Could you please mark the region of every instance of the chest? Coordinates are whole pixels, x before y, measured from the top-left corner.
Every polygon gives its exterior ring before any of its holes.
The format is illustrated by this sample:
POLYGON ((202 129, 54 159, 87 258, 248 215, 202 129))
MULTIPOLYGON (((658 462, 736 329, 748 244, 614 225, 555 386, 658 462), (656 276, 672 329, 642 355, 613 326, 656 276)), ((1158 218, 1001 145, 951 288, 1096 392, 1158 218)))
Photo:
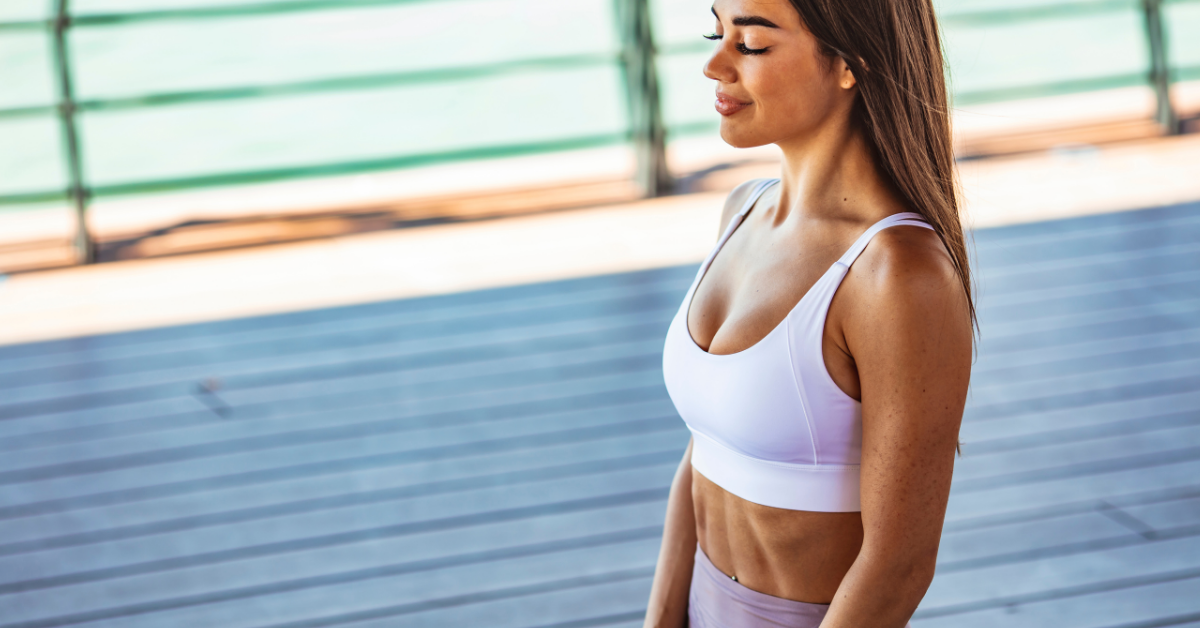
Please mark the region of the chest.
POLYGON ((695 344, 712 354, 724 355, 740 352, 754 345, 779 325, 820 279, 828 272, 845 247, 830 229, 815 224, 803 229, 763 228, 748 222, 737 229, 720 249, 701 277, 687 311, 687 327, 695 344))

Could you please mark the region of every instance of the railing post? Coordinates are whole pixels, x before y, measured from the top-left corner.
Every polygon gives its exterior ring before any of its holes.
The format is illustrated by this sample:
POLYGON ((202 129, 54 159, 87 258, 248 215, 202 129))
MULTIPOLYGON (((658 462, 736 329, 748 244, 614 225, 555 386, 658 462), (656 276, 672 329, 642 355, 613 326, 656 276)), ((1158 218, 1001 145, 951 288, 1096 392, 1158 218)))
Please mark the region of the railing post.
POLYGON ((74 246, 77 262, 87 264, 95 262, 95 247, 87 226, 87 205, 90 192, 85 186, 78 132, 75 119, 76 108, 73 92, 70 58, 67 39, 70 20, 68 0, 57 0, 54 25, 54 57, 59 100, 58 109, 61 124, 70 186, 69 191, 76 214, 76 227, 74 246))
POLYGON ((633 141, 637 159, 637 181, 647 197, 660 196, 667 193, 672 185, 665 154, 665 129, 662 118, 655 48, 651 25, 649 0, 613 0, 622 44, 622 67, 626 81, 627 100, 633 141))
POLYGON ((1170 85, 1171 81, 1165 36, 1161 11, 1161 0, 1142 0, 1143 13, 1151 60, 1150 74, 1149 78, 1155 91, 1157 104, 1156 111, 1156 119, 1167 134, 1176 134, 1180 131, 1179 122, 1170 99, 1170 85))

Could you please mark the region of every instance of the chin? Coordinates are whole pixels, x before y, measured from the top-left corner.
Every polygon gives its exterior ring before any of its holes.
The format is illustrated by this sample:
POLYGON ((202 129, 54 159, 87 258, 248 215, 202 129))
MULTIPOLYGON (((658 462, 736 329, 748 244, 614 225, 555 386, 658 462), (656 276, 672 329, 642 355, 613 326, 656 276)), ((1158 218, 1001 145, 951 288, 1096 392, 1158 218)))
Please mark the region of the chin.
POLYGON ((729 145, 736 148, 751 148, 765 145, 772 142, 768 139, 763 138, 760 134, 749 132, 749 129, 740 128, 736 125, 732 124, 730 120, 722 118, 720 129, 720 137, 729 145))

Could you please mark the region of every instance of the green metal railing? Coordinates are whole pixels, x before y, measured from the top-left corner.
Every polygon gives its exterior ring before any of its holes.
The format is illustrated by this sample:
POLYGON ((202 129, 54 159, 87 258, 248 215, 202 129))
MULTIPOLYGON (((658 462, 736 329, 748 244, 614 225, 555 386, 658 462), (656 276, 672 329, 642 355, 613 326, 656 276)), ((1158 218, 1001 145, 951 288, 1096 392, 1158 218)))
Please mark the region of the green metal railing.
MULTIPOLYGON (((704 42, 656 48, 650 21, 649 0, 612 0, 621 44, 617 53, 556 56, 468 66, 338 77, 269 85, 250 85, 115 98, 76 100, 68 35, 73 28, 178 20, 212 19, 412 4, 431 0, 300 0, 106 14, 71 15, 68 0, 55 0, 55 13, 50 19, 0 22, 0 36, 13 31, 43 30, 52 33, 57 104, 0 109, 0 119, 35 116, 56 115, 61 123, 68 187, 0 196, 0 206, 70 199, 77 217, 75 246, 80 262, 93 262, 96 251, 85 220, 89 200, 97 196, 133 194, 386 170, 451 161, 509 156, 631 143, 637 156, 637 180, 648 196, 664 194, 671 181, 665 158, 666 136, 711 131, 715 123, 679 125, 666 129, 661 110, 661 94, 656 62, 659 56, 707 52, 712 46, 704 42), (321 92, 359 90, 459 81, 510 74, 616 65, 624 75, 629 127, 623 132, 565 138, 555 140, 329 163, 88 186, 77 117, 80 112, 99 112, 321 92)), ((1148 72, 956 94, 958 104, 1068 93, 1149 84, 1158 96, 1157 118, 1167 133, 1176 132, 1179 124, 1168 95, 1171 79, 1200 77, 1200 68, 1172 68, 1168 63, 1162 16, 1162 2, 1196 2, 1200 0, 1140 0, 1151 61, 1148 72)), ((1136 5, 1129 0, 1102 0, 1093 2, 962 13, 942 17, 943 25, 973 25, 1023 22, 1126 10, 1136 5)))

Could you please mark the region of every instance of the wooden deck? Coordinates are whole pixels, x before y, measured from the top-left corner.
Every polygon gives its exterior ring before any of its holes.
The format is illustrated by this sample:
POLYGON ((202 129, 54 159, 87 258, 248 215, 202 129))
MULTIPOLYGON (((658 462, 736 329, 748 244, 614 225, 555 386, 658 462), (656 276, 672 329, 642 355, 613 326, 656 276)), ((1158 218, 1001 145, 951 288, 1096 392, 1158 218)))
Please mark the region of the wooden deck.
MULTIPOLYGON (((660 366, 663 335, 695 270, 688 266, 523 286, 0 348, 0 628, 135 626, 307 627, 458 626, 529 627, 639 626, 657 549, 668 482, 688 437, 663 388, 660 366)), ((917 628, 1010 626, 1068 628, 1200 626, 1200 204, 978 231, 982 334, 937 578, 913 622, 917 628)))

